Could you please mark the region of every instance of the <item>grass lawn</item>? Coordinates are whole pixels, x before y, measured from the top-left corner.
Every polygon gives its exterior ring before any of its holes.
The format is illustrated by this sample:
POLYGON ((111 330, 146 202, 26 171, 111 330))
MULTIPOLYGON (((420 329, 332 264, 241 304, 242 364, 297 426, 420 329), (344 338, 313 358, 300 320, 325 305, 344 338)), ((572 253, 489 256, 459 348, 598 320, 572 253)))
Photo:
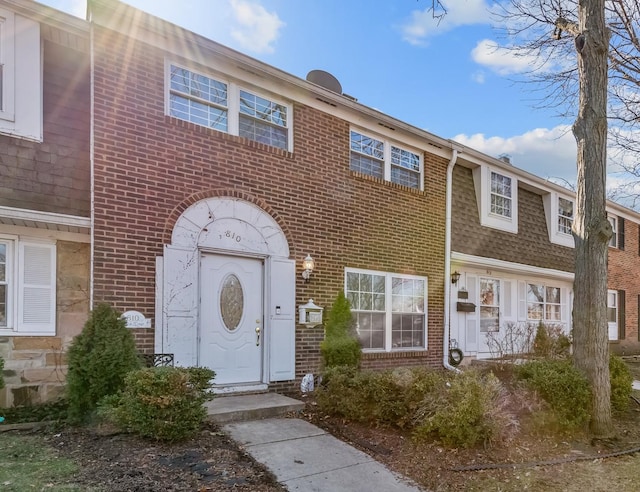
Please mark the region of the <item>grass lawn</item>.
POLYGON ((64 484, 71 479, 78 466, 69 459, 58 457, 56 452, 40 436, 9 432, 1 432, 0 437, 0 450, 2 450, 2 457, 0 461, 0 489, 4 491, 13 491, 20 492, 32 490, 39 491, 43 490, 60 492, 65 491, 77 491, 82 489, 72 484, 64 484))

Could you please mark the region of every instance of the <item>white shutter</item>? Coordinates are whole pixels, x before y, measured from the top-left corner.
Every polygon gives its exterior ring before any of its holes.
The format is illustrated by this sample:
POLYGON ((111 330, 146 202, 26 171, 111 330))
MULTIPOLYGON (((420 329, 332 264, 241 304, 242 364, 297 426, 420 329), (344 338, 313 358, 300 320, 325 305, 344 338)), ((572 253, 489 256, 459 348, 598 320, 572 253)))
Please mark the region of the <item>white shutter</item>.
POLYGON ((56 244, 28 243, 24 242, 19 244, 19 275, 18 319, 17 328, 19 333, 56 335, 56 244))
POLYGON ((477 277, 467 274, 466 278, 468 294, 468 302, 476 303, 476 308, 474 312, 466 313, 466 328, 464 352, 477 352, 478 348, 478 338, 479 324, 478 320, 479 312, 478 291, 477 284, 477 277))
POLYGON ((527 321, 527 301, 526 297, 527 287, 526 282, 522 281, 518 281, 518 321, 527 321))
POLYGON ((174 354, 174 365, 184 367, 197 365, 198 323, 198 271, 199 257, 197 249, 186 249, 165 245, 162 278, 163 285, 162 294, 162 327, 163 349, 165 353, 174 354))
POLYGON ((287 259, 274 259, 270 263, 268 290, 268 308, 270 322, 269 331, 269 367, 270 381, 285 381, 295 379, 295 328, 296 324, 295 315, 295 261, 287 259))

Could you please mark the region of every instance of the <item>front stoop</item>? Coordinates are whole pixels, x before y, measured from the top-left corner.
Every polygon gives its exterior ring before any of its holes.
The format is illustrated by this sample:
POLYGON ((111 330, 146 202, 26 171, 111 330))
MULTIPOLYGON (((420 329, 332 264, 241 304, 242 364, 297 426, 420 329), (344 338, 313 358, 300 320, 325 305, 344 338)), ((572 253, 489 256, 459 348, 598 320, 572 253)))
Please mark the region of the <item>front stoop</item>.
POLYGON ((221 424, 225 424, 231 422, 255 420, 267 418, 282 417, 291 412, 298 412, 304 409, 305 405, 303 402, 275 393, 261 393, 236 396, 217 396, 211 401, 205 403, 209 419, 221 424))

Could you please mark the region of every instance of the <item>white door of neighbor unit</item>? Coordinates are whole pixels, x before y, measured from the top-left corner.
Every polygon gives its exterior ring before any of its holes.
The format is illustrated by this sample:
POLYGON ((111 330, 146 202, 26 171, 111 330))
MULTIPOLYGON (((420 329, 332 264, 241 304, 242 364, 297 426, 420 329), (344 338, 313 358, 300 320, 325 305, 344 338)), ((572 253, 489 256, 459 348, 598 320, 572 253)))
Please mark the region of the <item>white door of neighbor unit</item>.
POLYGON ((200 366, 212 369, 216 372, 214 384, 227 385, 261 382, 262 377, 262 348, 264 344, 263 309, 263 261, 258 259, 208 254, 201 257, 200 286, 200 366))

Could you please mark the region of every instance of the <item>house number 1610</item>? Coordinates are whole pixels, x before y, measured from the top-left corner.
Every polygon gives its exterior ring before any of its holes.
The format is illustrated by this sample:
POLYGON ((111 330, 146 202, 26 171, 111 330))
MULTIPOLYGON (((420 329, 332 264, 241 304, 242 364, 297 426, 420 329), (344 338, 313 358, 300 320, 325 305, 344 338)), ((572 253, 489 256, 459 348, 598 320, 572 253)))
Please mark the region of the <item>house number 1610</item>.
MULTIPOLYGON (((240 242, 241 240, 241 236, 237 235, 236 234, 236 233, 229 230, 228 230, 226 231, 225 231, 224 235, 227 238, 233 239, 237 242, 240 242)), ((221 235, 220 234, 220 238, 221 240, 223 236, 221 235)))

